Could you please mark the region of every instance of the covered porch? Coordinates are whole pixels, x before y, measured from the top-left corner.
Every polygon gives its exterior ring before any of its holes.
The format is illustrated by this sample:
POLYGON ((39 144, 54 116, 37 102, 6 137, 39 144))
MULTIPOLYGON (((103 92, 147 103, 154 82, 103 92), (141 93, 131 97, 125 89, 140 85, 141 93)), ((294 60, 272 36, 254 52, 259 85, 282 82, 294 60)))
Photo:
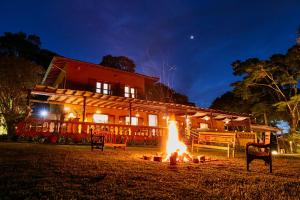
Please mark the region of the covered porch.
POLYGON ((168 120, 176 120, 179 131, 180 137, 187 142, 198 135, 202 132, 214 132, 218 133, 227 132, 238 132, 241 137, 249 137, 249 133, 253 139, 253 134, 250 129, 250 119, 248 115, 244 115, 186 105, 153 101, 94 93, 86 91, 82 91, 66 89, 59 89, 46 86, 38 85, 32 90, 28 101, 30 105, 34 104, 47 105, 47 115, 43 116, 38 114, 30 117, 18 126, 17 133, 28 136, 37 135, 46 135, 44 136, 58 135, 62 137, 70 137, 74 140, 88 140, 90 131, 97 134, 104 134, 106 142, 112 142, 117 143, 125 140, 130 143, 135 144, 160 144, 167 133, 168 120))

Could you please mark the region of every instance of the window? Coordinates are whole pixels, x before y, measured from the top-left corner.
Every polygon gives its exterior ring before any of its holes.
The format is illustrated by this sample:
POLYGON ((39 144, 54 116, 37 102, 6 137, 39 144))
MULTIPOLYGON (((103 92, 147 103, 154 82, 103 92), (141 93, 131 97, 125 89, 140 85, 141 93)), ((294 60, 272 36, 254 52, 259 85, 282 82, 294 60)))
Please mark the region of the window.
MULTIPOLYGON (((138 118, 136 117, 131 117, 131 125, 138 125, 138 118)), ((126 115, 125 122, 127 125, 130 125, 130 118, 127 116, 126 115)))
POLYGON ((93 117, 93 121, 96 123, 108 123, 108 115, 102 114, 94 114, 93 117))
POLYGON ((158 125, 157 120, 157 115, 149 114, 148 117, 148 125, 151 126, 157 126, 158 125))
POLYGON ((124 91, 124 95, 125 97, 136 98, 136 89, 134 88, 130 88, 129 86, 125 86, 124 91))
POLYGON ((101 88, 102 84, 103 83, 97 82, 96 85, 96 93, 102 93, 102 88, 101 90, 102 86, 101 88))
POLYGON ((100 93, 109 95, 110 93, 111 95, 111 84, 107 83, 96 82, 96 93, 100 93))
POLYGON ((200 129, 208 129, 208 124, 206 123, 200 123, 200 129))

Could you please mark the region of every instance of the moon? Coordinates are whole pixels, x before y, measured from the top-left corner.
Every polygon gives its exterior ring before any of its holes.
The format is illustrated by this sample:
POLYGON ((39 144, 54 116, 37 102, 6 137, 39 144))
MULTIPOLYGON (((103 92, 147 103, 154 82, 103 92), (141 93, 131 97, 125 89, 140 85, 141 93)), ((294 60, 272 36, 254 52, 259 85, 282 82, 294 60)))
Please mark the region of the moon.
POLYGON ((193 40, 194 39, 194 35, 190 35, 190 39, 193 40))

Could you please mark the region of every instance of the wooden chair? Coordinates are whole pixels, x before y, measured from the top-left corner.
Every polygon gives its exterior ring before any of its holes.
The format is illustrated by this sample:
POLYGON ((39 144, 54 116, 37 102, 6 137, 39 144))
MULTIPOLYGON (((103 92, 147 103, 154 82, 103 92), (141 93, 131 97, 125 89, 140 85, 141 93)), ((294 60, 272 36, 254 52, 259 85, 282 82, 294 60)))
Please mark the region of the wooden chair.
POLYGON ((91 140, 91 150, 93 151, 94 148, 101 149, 103 151, 104 146, 104 142, 105 136, 101 135, 97 135, 93 134, 93 130, 91 129, 90 128, 91 140))
POLYGON ((264 160, 265 161, 265 165, 269 165, 269 170, 271 174, 272 172, 272 159, 271 148, 271 144, 250 143, 249 143, 247 143, 246 148, 246 157, 247 167, 247 171, 249 171, 249 165, 251 162, 252 161, 256 159, 264 160), (249 147, 255 147, 259 149, 260 151, 257 152, 253 151, 249 151, 249 147))

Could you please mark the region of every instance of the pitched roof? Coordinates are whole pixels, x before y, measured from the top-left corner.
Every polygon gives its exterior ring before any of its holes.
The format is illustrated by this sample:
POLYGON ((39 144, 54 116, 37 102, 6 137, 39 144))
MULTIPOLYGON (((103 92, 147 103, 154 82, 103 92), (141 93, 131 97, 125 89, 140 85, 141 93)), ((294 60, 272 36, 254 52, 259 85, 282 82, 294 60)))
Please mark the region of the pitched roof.
POLYGON ((64 68, 66 63, 76 63, 80 64, 84 66, 85 65, 89 67, 95 67, 104 69, 119 73, 128 74, 132 75, 133 74, 136 76, 142 77, 149 80, 156 82, 160 79, 157 77, 149 76, 138 73, 133 72, 129 72, 122 70, 109 67, 103 66, 99 64, 92 63, 78 60, 64 57, 60 56, 54 56, 43 78, 42 83, 44 85, 52 85, 52 84, 56 79, 61 72, 65 72, 64 68))

